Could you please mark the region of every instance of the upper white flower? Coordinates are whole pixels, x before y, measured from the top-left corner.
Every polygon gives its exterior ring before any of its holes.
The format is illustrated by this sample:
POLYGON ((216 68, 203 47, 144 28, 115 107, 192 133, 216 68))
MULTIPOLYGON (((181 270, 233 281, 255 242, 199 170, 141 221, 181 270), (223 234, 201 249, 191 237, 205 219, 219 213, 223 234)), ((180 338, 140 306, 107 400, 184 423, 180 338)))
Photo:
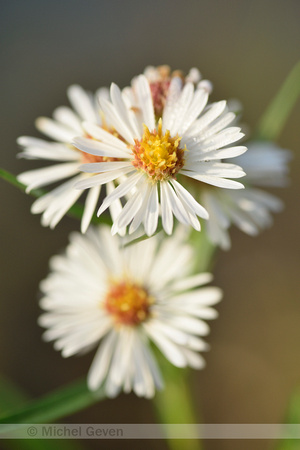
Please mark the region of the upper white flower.
POLYGON ((46 328, 44 337, 47 341, 54 340, 54 346, 65 357, 84 352, 98 346, 88 377, 88 388, 94 391, 103 385, 107 396, 115 396, 122 390, 128 392, 132 390, 139 396, 152 397, 156 388, 162 388, 162 379, 150 346, 151 341, 174 366, 181 367, 190 366, 199 370, 205 363, 199 351, 207 350, 207 344, 200 338, 209 332, 209 327, 203 319, 212 319, 216 317, 216 311, 210 307, 221 299, 221 290, 215 287, 198 288, 212 279, 211 275, 206 273, 192 276, 193 248, 185 242, 185 234, 182 229, 177 229, 173 236, 162 240, 159 235, 124 248, 120 247, 121 238, 111 235, 108 227, 102 226, 97 229, 90 227, 86 235, 73 233, 65 255, 55 256, 50 260, 51 272, 41 284, 43 295, 41 306, 46 312, 39 319, 40 325, 46 328))
POLYGON ((257 141, 248 144, 248 152, 238 157, 235 161, 241 165, 247 174, 244 179, 245 189, 241 191, 229 191, 201 188, 198 193, 199 198, 209 213, 210 220, 205 223, 209 238, 215 244, 226 250, 232 247, 228 230, 231 224, 236 225, 239 229, 248 234, 254 236, 264 229, 272 225, 273 222, 272 213, 281 211, 283 207, 282 201, 275 196, 263 190, 257 188, 254 186, 278 187, 282 187, 286 185, 288 181, 288 163, 292 157, 289 151, 280 148, 272 142, 261 142, 257 141))
POLYGON ((77 183, 79 189, 90 188, 116 179, 125 174, 128 178, 106 197, 98 212, 98 216, 117 200, 128 194, 130 197, 119 216, 114 220, 113 233, 118 232, 130 224, 129 233, 134 232, 142 223, 147 235, 152 235, 157 230, 158 218, 161 213, 163 229, 170 235, 173 231, 173 215, 183 224, 192 226, 197 230, 201 230, 197 216, 207 219, 208 213, 176 179, 180 175, 222 188, 237 189, 243 188, 242 184, 229 178, 239 178, 245 175, 241 167, 231 163, 224 163, 223 159, 236 157, 247 151, 245 146, 229 146, 243 137, 239 127, 227 127, 234 120, 235 115, 227 110, 225 100, 207 106, 208 90, 200 86, 195 88, 192 82, 183 83, 181 78, 173 77, 170 83, 161 119, 155 117, 153 101, 149 82, 143 74, 135 79, 133 88, 138 101, 138 109, 133 108, 126 95, 113 83, 110 90, 111 100, 100 99, 101 109, 119 136, 114 136, 92 123, 84 121, 83 128, 94 140, 78 137, 73 140, 74 145, 82 151, 96 156, 117 158, 122 161, 84 164, 81 168, 84 172, 99 173, 91 178, 77 183))
MULTIPOLYGON (((67 181, 36 200, 32 205, 31 211, 35 214, 42 213, 42 225, 54 228, 69 209, 77 200, 82 193, 74 188, 74 184, 80 180, 90 178, 90 174, 84 174, 78 169, 82 163, 90 161, 103 161, 102 157, 96 158, 79 151, 70 143, 74 137, 80 135, 88 137, 82 126, 82 121, 88 121, 96 125, 108 126, 103 124, 98 103, 95 96, 90 94, 77 85, 72 85, 67 91, 70 102, 73 108, 65 107, 59 107, 54 111, 53 119, 42 117, 36 120, 36 127, 47 136, 57 142, 49 142, 38 138, 23 136, 18 139, 17 143, 23 147, 23 152, 18 155, 27 159, 38 159, 61 162, 49 167, 36 169, 22 173, 18 176, 18 180, 28 186, 26 192, 72 177, 67 181)), ((81 229, 84 233, 88 227, 97 204, 101 186, 96 186, 88 192, 81 224, 81 229)), ((111 210, 112 217, 117 217, 121 210, 121 203, 115 202, 111 210)), ((106 89, 102 88, 97 91, 96 95, 106 99, 109 95, 106 89)), ((106 184, 107 192, 111 192, 114 188, 112 181, 106 184)))

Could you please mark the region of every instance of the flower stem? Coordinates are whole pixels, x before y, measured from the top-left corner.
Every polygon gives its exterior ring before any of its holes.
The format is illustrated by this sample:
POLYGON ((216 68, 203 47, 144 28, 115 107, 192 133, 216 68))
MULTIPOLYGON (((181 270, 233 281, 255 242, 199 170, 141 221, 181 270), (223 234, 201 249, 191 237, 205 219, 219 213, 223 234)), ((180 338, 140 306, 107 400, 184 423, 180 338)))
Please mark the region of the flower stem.
MULTIPOLYGON (((168 435, 168 424, 189 424, 187 425, 195 424, 195 437, 197 434, 197 425, 199 422, 199 418, 195 410, 195 406, 193 400, 189 387, 189 371, 185 369, 178 369, 165 360, 164 362, 160 361, 160 364, 165 381, 165 388, 161 391, 156 393, 153 402, 155 413, 161 424, 165 424, 166 435, 168 435)), ((202 450, 203 448, 200 440, 191 437, 185 440, 169 437, 167 441, 170 450, 180 450, 183 448, 186 450, 202 450)))

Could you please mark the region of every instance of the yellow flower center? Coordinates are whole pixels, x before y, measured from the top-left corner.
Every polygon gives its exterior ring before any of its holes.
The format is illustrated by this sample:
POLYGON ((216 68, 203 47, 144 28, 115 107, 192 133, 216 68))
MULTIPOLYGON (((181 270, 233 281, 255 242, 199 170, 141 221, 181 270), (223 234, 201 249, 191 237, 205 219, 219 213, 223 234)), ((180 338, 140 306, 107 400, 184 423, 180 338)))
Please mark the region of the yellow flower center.
POLYGON ((165 180, 171 178, 175 178, 177 173, 184 166, 184 151, 187 151, 186 147, 180 148, 181 137, 177 136, 173 137, 170 136, 170 131, 167 130, 164 135, 162 131, 162 121, 160 118, 158 125, 158 129, 150 132, 146 125, 144 125, 144 132, 141 140, 136 140, 132 150, 135 157, 132 163, 137 169, 141 169, 151 177, 155 181, 165 180))
POLYGON ((150 307, 154 302, 154 298, 150 296, 145 288, 137 284, 127 280, 122 280, 124 281, 112 283, 108 292, 107 293, 104 304, 106 310, 113 316, 116 323, 118 324, 133 325, 137 325, 146 320, 150 314, 150 307))

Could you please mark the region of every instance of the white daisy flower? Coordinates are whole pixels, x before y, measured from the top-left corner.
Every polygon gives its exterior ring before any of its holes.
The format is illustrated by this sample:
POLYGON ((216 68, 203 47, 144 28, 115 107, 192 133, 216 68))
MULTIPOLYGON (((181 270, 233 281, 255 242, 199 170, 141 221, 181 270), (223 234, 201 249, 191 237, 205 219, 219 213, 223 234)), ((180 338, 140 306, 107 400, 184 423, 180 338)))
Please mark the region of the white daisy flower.
POLYGON ((154 344, 174 366, 201 369, 205 363, 199 351, 207 350, 208 346, 202 339, 210 330, 204 319, 214 319, 218 313, 211 307, 221 299, 221 290, 215 287, 199 287, 211 280, 211 274, 190 275, 193 258, 193 248, 185 242, 185 234, 181 228, 170 238, 161 240, 159 235, 139 243, 120 249, 120 238, 111 234, 107 226, 97 228, 90 227, 86 235, 72 233, 65 255, 53 257, 50 261, 51 272, 41 284, 43 295, 40 306, 47 312, 39 317, 39 324, 47 329, 43 335, 46 341, 55 341, 54 346, 65 358, 98 347, 86 381, 90 390, 96 390, 103 385, 107 396, 114 397, 121 391, 127 392, 134 391, 138 396, 153 397, 156 388, 162 389, 163 383, 150 343, 154 344))
POLYGON ((208 213, 175 178, 180 175, 223 188, 236 189, 244 188, 242 184, 228 178, 239 178, 245 175, 240 166, 223 162, 224 159, 236 157, 247 151, 245 146, 230 146, 244 136, 239 127, 227 127, 236 118, 233 113, 226 111, 226 101, 217 102, 206 107, 208 99, 208 91, 201 87, 194 88, 193 83, 187 81, 182 88, 182 81, 178 76, 171 79, 162 117, 156 122, 150 85, 145 75, 141 75, 135 80, 134 89, 139 101, 139 111, 132 110, 126 97, 114 83, 110 88, 111 101, 100 99, 101 109, 121 138, 113 136, 92 123, 84 122, 83 127, 93 140, 80 137, 73 139, 74 145, 82 151, 97 156, 109 156, 120 158, 123 162, 97 163, 84 164, 81 168, 84 172, 99 173, 92 178, 76 183, 79 189, 90 188, 116 179, 122 175, 127 175, 127 179, 108 195, 98 211, 99 216, 114 202, 127 194, 132 195, 115 221, 111 232, 116 233, 130 224, 129 233, 133 232, 143 223, 146 235, 151 236, 157 229, 159 213, 161 214, 163 227, 167 234, 171 234, 173 227, 173 215, 182 223, 200 230, 200 225, 197 216, 207 219, 208 213))
MULTIPOLYGON (((206 89, 210 94, 212 91, 212 83, 207 80, 201 80, 201 74, 197 68, 192 68, 186 76, 182 71, 178 70, 171 72, 171 68, 167 65, 157 66, 158 67, 151 66, 147 66, 143 72, 149 83, 153 101, 154 113, 157 118, 161 117, 165 106, 170 84, 173 77, 181 77, 183 84, 188 82, 192 83, 196 86, 206 89)), ((135 77, 132 81, 131 86, 124 88, 122 92, 128 99, 132 107, 138 109, 139 107, 139 100, 136 94, 135 84, 139 77, 135 77)))
MULTIPOLYGON (((91 177, 91 174, 83 174, 79 169, 81 164, 88 162, 117 161, 115 158, 93 156, 79 151, 70 143, 75 136, 81 135, 89 138, 81 124, 85 120, 96 125, 108 128, 101 118, 100 109, 95 98, 77 85, 72 85, 67 92, 73 110, 68 107, 60 107, 55 110, 52 119, 42 117, 36 120, 36 125, 39 131, 57 142, 50 142, 37 138, 25 136, 19 137, 17 143, 23 147, 23 151, 18 156, 28 159, 39 159, 53 161, 59 161, 59 163, 48 167, 31 170, 20 174, 17 179, 27 186, 26 192, 66 179, 71 178, 36 200, 32 205, 31 212, 35 214, 43 213, 41 222, 45 226, 55 227, 70 208, 78 199, 82 193, 74 188, 74 184, 80 180, 85 180, 91 177)), ((100 195, 101 186, 99 185, 90 189, 86 198, 84 212, 81 224, 81 229, 84 234, 89 225, 100 195)), ((121 203, 116 201, 110 210, 112 217, 117 217, 121 210, 121 203)), ((97 95, 106 99, 109 95, 107 89, 102 88, 97 91, 97 95)), ((108 194, 114 189, 114 183, 109 181, 106 185, 108 194)))
POLYGON ((272 213, 279 212, 283 209, 283 202, 273 195, 255 187, 255 186, 284 187, 287 183, 288 166, 291 156, 290 151, 281 149, 273 143, 269 142, 254 142, 248 144, 248 151, 243 155, 238 157, 235 161, 241 165, 247 174, 244 180, 246 188, 242 191, 227 191, 210 188, 210 189, 201 186, 200 200, 209 213, 210 220, 205 223, 208 235, 211 241, 225 250, 228 250, 231 246, 230 236, 228 231, 231 224, 235 225, 244 232, 250 235, 256 235, 264 229, 272 225, 273 222, 272 213))

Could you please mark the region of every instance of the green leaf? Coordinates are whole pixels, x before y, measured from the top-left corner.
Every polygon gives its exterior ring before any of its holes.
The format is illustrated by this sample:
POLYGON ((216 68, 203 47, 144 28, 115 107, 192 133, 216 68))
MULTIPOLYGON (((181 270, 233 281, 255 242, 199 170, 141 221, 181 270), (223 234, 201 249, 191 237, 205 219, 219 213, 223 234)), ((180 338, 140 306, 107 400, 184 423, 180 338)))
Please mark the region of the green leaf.
MULTIPOLYGON (((0 375, 0 411, 2 415, 6 411, 16 407, 20 408, 20 405, 25 404, 28 400, 28 396, 23 391, 10 380, 9 380, 2 375, 0 375)), ((20 439, 16 440, 10 439, 6 441, 6 448, 14 450, 53 450, 57 449, 57 444, 54 440, 24 439, 25 440, 20 439)), ((60 447, 63 450, 81 450, 82 446, 77 442, 65 440, 60 447)))
POLYGON ((94 392, 89 391, 86 384, 86 380, 84 379, 57 390, 41 398, 31 402, 30 404, 22 407, 10 413, 0 417, 0 424, 8 424, 8 425, 0 430, 4 433, 21 427, 21 424, 35 423, 48 423, 70 414, 81 410, 105 398, 104 389, 99 389, 98 391, 94 392), (19 426, 13 426, 9 424, 20 424, 19 426))
POLYGON ((276 140, 280 134, 300 94, 300 61, 294 67, 288 76, 277 94, 263 115, 259 123, 255 138, 267 140, 276 140))
MULTIPOLYGON (((20 183, 14 175, 4 169, 0 168, 0 178, 1 178, 25 192, 27 186, 21 183, 20 183)), ((66 214, 71 217, 76 218, 81 220, 83 214, 84 208, 82 204, 76 203, 70 208, 66 214)), ((91 222, 98 225, 102 222, 111 226, 112 224, 111 218, 107 215, 102 215, 100 220, 95 213, 92 218, 91 222)), ((46 194, 48 191, 41 189, 37 189, 30 191, 30 195, 36 198, 38 198, 46 194)))
MULTIPOLYGON (((285 421, 284 422, 288 424, 300 424, 300 389, 298 387, 292 395, 289 403, 285 421)), ((299 443, 300 443, 299 439, 287 439, 279 441, 276 450, 299 450, 299 443)))

